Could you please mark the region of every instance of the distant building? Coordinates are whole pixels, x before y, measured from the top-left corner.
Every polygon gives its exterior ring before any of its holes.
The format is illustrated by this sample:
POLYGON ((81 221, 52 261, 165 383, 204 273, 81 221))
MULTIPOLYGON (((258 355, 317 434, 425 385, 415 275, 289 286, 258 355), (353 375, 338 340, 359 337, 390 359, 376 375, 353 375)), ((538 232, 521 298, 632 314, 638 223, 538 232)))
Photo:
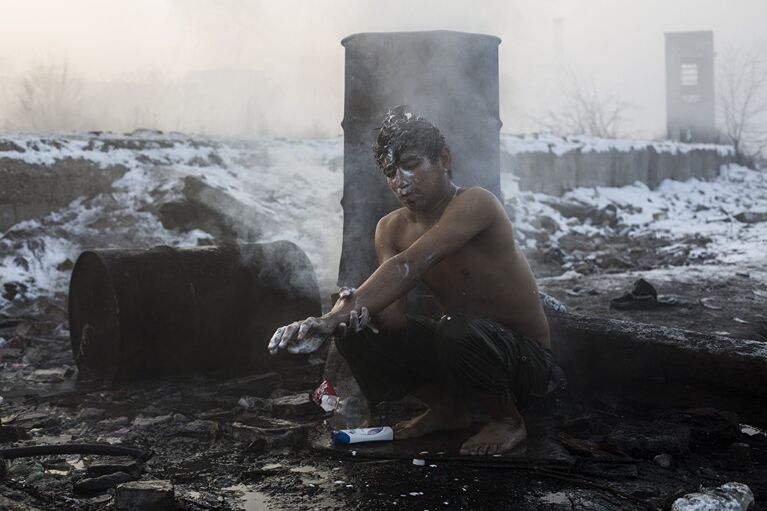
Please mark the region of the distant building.
POLYGON ((694 32, 674 32, 665 34, 666 69, 666 104, 668 137, 673 140, 688 142, 711 142, 716 139, 715 118, 713 31, 696 31, 694 32))

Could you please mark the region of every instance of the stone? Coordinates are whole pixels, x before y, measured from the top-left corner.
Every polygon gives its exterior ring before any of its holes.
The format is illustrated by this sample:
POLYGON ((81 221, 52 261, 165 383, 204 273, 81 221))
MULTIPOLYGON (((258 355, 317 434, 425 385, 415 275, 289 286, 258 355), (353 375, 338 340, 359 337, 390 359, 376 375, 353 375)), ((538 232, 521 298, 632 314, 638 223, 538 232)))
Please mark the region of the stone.
POLYGON ((672 457, 669 453, 665 453, 657 455, 653 458, 653 462, 657 465, 663 468, 670 468, 672 461, 672 457))
POLYGON ((194 420, 182 425, 179 431, 182 435, 200 438, 215 438, 219 435, 220 428, 217 422, 209 420, 194 420))
POLYGON ((736 442, 729 445, 727 462, 728 468, 736 471, 747 472, 751 470, 751 448, 749 444, 740 442, 736 442))
POLYGON ((115 493, 115 507, 116 511, 170 511, 176 509, 174 487, 169 481, 159 480, 146 480, 126 483, 118 486, 115 493))
POLYGON ((313 416, 321 414, 321 409, 313 402, 312 402, 308 393, 300 393, 280 397, 272 400, 272 410, 274 415, 281 418, 296 418, 313 416))
POLYGON ((124 472, 116 472, 96 477, 83 479, 74 484, 74 492, 81 495, 90 495, 104 491, 123 483, 135 480, 134 476, 124 472))
POLYGON ((700 492, 692 493, 675 500, 670 511, 716 511, 720 510, 735 511, 746 511, 754 501, 754 496, 751 490, 747 485, 736 482, 728 482, 716 488, 704 490, 700 492))
POLYGON ((19 426, 11 425, 2 425, 0 428, 0 443, 8 443, 17 441, 23 439, 28 438, 28 435, 26 429, 19 426))
POLYGON ((758 223, 767 221, 767 211, 754 212, 756 211, 745 211, 735 215, 734 218, 740 222, 745 223, 758 223))
POLYGON ((657 421, 652 422, 642 421, 635 421, 618 425, 609 434, 606 440, 607 444, 616 449, 629 455, 646 458, 665 453, 681 454, 689 450, 690 430, 687 426, 657 421))
POLYGON ((41 511, 40 508, 34 507, 27 504, 21 501, 13 500, 0 494, 0 509, 10 511, 41 511))
POLYGON ((231 427, 231 434, 234 439, 244 442, 254 443, 255 442, 260 443, 265 441, 267 450, 283 448, 299 448, 308 445, 308 427, 304 425, 273 419, 270 424, 256 425, 252 425, 239 422, 233 423, 231 427))
POLYGON ((132 424, 133 428, 142 429, 147 428, 151 428, 156 426, 170 423, 173 419, 172 415, 160 415, 162 416, 151 417, 137 416, 134 420, 132 424))
POLYGON ((120 472, 129 474, 136 478, 140 475, 141 468, 138 462, 134 459, 130 457, 120 456, 101 456, 87 463, 86 470, 87 477, 93 478, 115 473, 120 472))

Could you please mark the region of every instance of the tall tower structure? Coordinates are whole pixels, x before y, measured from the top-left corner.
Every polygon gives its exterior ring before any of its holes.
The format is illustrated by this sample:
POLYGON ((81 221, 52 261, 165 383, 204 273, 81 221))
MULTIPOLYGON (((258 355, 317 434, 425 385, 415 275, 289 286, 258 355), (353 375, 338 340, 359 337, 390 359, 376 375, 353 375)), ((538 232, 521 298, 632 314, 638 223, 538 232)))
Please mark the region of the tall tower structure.
POLYGON ((665 34, 666 71, 666 95, 667 131, 669 139, 685 142, 712 142, 716 139, 715 118, 714 67, 713 31, 695 31, 693 32, 674 32, 665 34))

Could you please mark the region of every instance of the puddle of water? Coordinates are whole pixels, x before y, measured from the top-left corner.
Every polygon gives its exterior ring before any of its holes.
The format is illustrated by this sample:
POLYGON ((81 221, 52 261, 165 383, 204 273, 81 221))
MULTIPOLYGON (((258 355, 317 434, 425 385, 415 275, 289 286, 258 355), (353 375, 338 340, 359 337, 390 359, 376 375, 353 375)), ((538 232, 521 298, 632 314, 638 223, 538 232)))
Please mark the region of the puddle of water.
POLYGON ((239 495, 237 497, 239 508, 244 511, 277 511, 283 508, 270 502, 269 497, 262 492, 250 489, 247 485, 239 484, 224 488, 224 490, 235 492, 239 495))

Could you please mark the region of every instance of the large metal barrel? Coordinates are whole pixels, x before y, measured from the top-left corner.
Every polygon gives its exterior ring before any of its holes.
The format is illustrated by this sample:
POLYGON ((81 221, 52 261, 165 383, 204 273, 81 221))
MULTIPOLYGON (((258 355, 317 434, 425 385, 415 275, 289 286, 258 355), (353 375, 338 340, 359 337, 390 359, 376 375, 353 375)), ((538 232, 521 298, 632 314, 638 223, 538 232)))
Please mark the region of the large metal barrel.
POLYGON ((373 238, 376 223, 385 214, 399 206, 374 162, 371 148, 376 136, 375 130, 389 107, 407 103, 413 112, 428 118, 439 127, 452 151, 454 180, 460 185, 479 185, 500 196, 500 141, 498 54, 499 38, 493 36, 446 31, 395 33, 366 33, 349 36, 342 41, 345 51, 344 167, 344 189, 342 203, 344 211, 343 245, 338 284, 356 286, 364 280, 376 266, 373 238))
POLYGON ((225 370, 236 372, 264 370, 268 365, 269 357, 266 347, 270 336, 278 326, 321 312, 319 290, 314 270, 306 254, 292 242, 280 241, 266 244, 247 244, 186 248, 162 246, 149 249, 106 249, 85 251, 79 257, 73 269, 69 291, 69 324, 73 354, 81 374, 116 382, 202 370, 225 370))

